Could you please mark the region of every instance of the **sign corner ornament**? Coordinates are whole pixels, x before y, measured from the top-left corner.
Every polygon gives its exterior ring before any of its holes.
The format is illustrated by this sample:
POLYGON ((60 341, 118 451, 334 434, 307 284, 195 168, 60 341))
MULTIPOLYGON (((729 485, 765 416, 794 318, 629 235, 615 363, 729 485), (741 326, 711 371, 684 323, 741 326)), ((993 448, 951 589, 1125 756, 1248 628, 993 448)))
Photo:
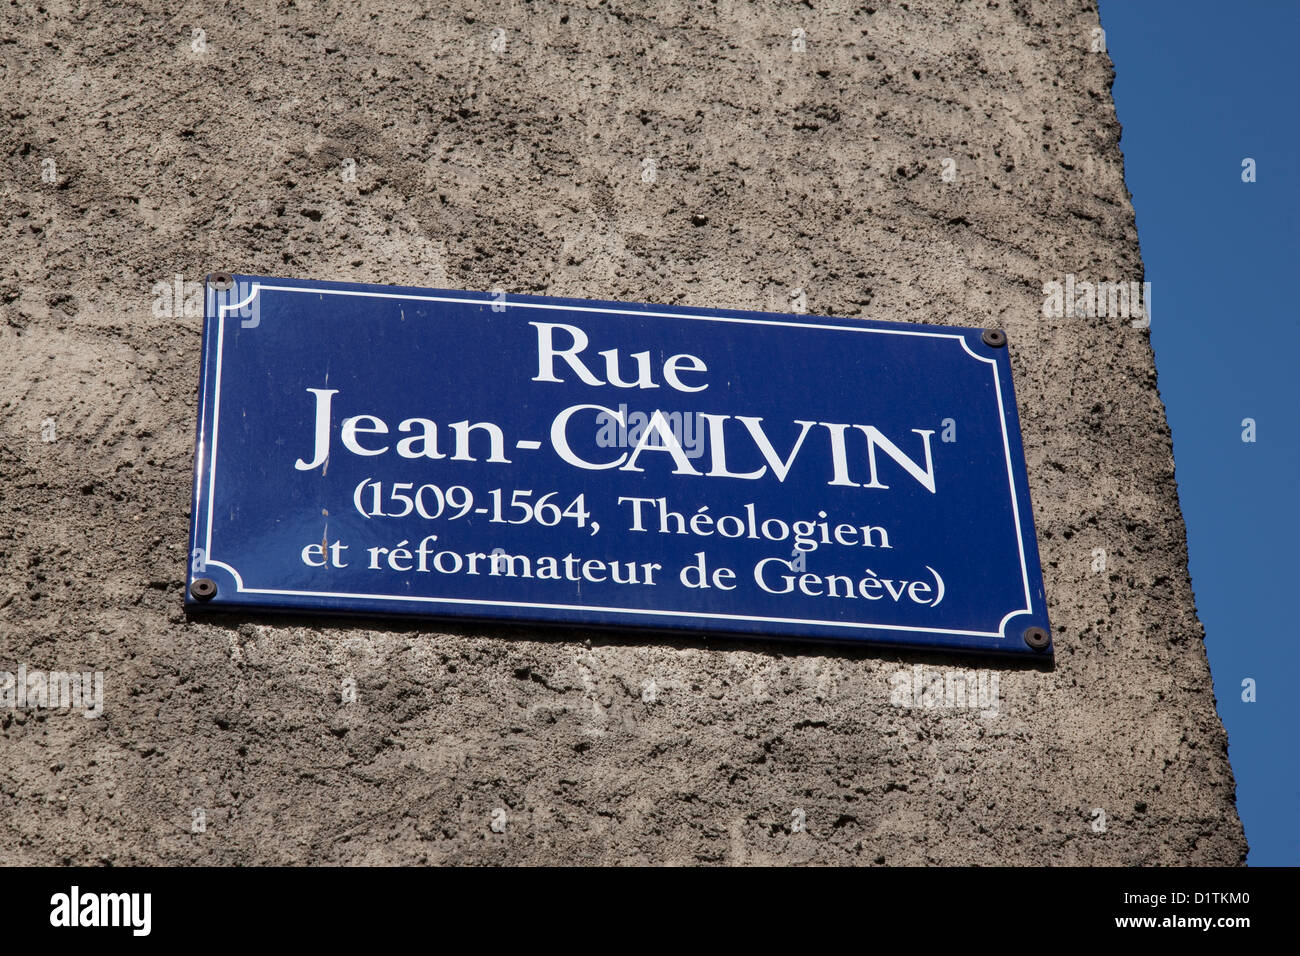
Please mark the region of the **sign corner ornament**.
POLYGON ((1052 646, 1005 335, 1001 331, 756 312, 215 274, 207 280, 186 604, 211 608, 460 618, 832 641, 1051 658, 1052 646))

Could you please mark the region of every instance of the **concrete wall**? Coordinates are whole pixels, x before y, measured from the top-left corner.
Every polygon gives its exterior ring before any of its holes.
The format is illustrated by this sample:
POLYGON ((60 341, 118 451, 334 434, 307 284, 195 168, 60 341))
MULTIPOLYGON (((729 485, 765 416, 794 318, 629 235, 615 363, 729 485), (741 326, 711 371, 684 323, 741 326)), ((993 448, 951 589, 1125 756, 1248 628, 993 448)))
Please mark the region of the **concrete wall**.
POLYGON ((571 862, 1078 863, 1241 863, 1246 849, 1189 579, 1170 440, 1146 332, 1119 318, 1041 316, 1045 281, 1143 279, 1138 239, 1123 174, 1108 55, 1091 49, 1099 18, 1092 0, 993 3, 467 2, 423 14, 415 3, 321 4, 80 4, 69 1, 4 8, 0 320, 0 667, 103 671, 105 714, 97 720, 58 710, 0 709, 0 860, 9 863, 571 862), (186 617, 182 605, 201 318, 159 313, 153 285, 220 269, 250 273, 788 311, 799 288, 811 313, 1008 330, 1058 658, 1050 671, 998 665, 998 711, 892 706, 890 679, 918 664, 935 673, 970 664, 940 656, 494 627, 186 617), (358 682, 357 703, 339 699, 346 678, 358 682))

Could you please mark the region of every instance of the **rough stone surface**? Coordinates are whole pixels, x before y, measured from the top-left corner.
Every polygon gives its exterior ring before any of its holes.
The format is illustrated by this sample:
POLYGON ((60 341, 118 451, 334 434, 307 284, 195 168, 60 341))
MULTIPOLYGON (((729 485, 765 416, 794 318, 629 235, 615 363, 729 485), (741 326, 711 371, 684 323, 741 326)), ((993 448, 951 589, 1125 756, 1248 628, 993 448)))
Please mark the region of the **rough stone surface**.
POLYGON ((1042 283, 1065 276, 1141 281, 1138 234, 1123 175, 1109 57, 1089 50, 1098 15, 1092 0, 913 3, 460 2, 432 12, 410 3, 105 3, 50 0, 0 11, 0 191, 0 668, 99 669, 106 674, 104 717, 45 710, 0 709, 0 858, 6 863, 989 863, 1240 864, 1246 849, 1188 572, 1171 448, 1147 334, 1121 319, 1042 318, 1042 283), (187 619, 182 604, 201 318, 156 315, 154 285, 213 270, 785 311, 801 287, 811 313, 1008 329, 1057 652, 1051 671, 1001 666, 998 713, 890 706, 891 676, 905 668, 970 666, 938 656, 477 626, 428 628, 289 619, 187 619), (358 681, 358 703, 340 702, 344 678, 358 681), (494 809, 507 812, 505 833, 490 829, 494 809), (1107 570, 1092 571, 1094 548, 1106 549, 1107 570))

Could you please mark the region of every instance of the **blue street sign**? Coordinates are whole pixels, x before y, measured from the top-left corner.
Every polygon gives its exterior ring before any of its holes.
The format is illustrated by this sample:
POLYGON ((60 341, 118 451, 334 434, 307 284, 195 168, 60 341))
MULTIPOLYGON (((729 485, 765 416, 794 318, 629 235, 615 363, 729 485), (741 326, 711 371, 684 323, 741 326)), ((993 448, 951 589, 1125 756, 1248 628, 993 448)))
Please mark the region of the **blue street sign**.
POLYGON ((207 283, 187 602, 201 607, 451 617, 844 641, 1051 656, 1050 634, 1005 336, 999 332, 794 315, 221 275, 207 283))

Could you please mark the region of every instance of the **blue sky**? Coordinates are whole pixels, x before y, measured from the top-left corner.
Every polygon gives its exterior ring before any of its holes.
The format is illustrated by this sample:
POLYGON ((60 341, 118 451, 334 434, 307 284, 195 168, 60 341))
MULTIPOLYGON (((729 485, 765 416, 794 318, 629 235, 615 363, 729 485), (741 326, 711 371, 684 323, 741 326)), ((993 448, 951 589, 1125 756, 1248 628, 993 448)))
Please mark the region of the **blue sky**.
POLYGON ((1300 632, 1296 608, 1300 510, 1300 177, 1297 90, 1300 85, 1300 3, 1258 1, 1226 4, 1175 0, 1100 0, 1102 23, 1117 76, 1114 93, 1147 281, 1152 282, 1152 337, 1161 391, 1173 433, 1179 493, 1188 528, 1192 580, 1207 642, 1220 715, 1225 723, 1252 865, 1300 864, 1300 632), (1256 161, 1256 182, 1242 182, 1242 160, 1256 161), (1256 681, 1256 703, 1242 701, 1242 681, 1256 681), (1242 441, 1245 418, 1256 420, 1256 442, 1242 441))

